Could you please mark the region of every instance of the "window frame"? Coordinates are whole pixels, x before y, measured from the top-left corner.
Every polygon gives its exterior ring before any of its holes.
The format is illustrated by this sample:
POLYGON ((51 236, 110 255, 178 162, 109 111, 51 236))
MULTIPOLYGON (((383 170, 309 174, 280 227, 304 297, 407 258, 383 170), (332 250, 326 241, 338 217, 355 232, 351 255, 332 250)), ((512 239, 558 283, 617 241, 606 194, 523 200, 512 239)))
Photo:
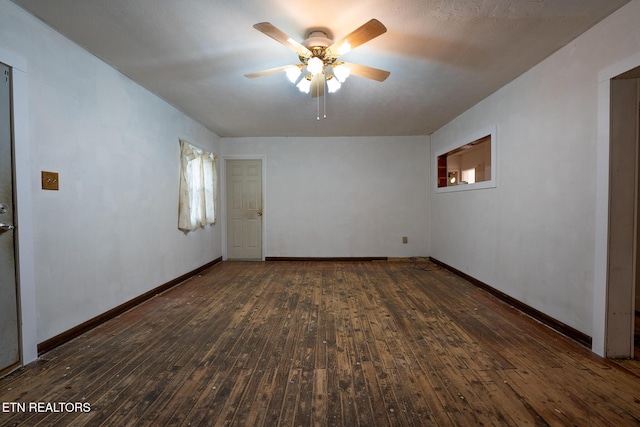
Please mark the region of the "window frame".
POLYGON ((434 184, 436 193, 445 193, 474 190, 493 188, 497 187, 497 127, 494 125, 472 133, 463 139, 464 143, 453 143, 434 151, 433 163, 434 167, 434 184), (439 157, 456 150, 464 146, 490 135, 491 157, 491 179, 471 184, 438 187, 438 161, 439 157))

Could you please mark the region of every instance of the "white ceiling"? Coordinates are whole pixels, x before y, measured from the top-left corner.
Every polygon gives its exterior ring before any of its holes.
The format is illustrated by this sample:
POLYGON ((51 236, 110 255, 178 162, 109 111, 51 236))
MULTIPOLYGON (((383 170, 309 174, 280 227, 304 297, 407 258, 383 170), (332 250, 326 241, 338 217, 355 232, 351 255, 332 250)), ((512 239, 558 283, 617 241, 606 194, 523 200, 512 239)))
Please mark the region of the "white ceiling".
POLYGON ((430 134, 567 43, 630 0, 353 0, 123 0, 12 0, 91 52, 221 136, 348 136, 421 135, 430 134), (387 28, 388 32, 342 56, 344 60, 391 71, 390 77, 384 83, 351 76, 339 91, 326 97, 327 119, 316 120, 316 100, 302 93, 281 74, 252 79, 245 78, 243 74, 297 62, 296 54, 253 28, 253 24, 267 21, 301 42, 311 28, 325 27, 337 40, 372 18, 378 18, 387 28))

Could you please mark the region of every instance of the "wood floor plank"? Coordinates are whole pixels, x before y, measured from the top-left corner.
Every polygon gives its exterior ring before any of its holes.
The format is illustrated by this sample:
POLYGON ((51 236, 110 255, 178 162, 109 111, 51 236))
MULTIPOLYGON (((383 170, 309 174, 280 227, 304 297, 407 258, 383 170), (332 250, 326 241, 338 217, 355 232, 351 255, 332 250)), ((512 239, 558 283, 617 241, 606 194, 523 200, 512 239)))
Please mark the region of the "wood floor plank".
POLYGON ((372 425, 385 426, 391 425, 390 424, 388 409, 392 407, 392 399, 385 400, 383 394, 381 380, 380 382, 377 370, 372 361, 363 361, 361 365, 366 383, 367 392, 373 414, 373 421, 372 425))
POLYGON ((327 370, 324 368, 314 369, 313 378, 313 389, 311 423, 309 425, 316 427, 325 426, 328 424, 327 415, 327 401, 326 397, 328 392, 327 385, 327 370))
POLYGON ((640 425, 640 361, 606 361, 576 343, 542 325, 457 276, 430 263, 382 262, 223 262, 43 356, 39 361, 0 379, 0 404, 67 402, 89 403, 91 412, 7 410, 0 411, 0 425, 153 426, 407 426, 640 425))

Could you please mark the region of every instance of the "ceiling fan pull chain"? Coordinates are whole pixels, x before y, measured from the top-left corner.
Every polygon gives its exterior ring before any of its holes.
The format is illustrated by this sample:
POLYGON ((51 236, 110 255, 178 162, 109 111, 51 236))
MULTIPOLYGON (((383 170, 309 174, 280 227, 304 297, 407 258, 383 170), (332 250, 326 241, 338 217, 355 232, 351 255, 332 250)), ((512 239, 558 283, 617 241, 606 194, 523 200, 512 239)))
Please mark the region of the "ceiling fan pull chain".
POLYGON ((325 119, 327 118, 326 109, 326 93, 323 97, 323 107, 324 109, 323 114, 323 118, 325 119))
POLYGON ((323 97, 323 106, 324 110, 323 113, 323 117, 325 120, 327 116, 326 111, 326 99, 328 92, 328 90, 326 86, 326 76, 325 74, 325 79, 323 79, 324 92, 323 97))
MULTIPOLYGON (((317 118, 318 122, 320 119, 320 115, 319 113, 320 109, 319 100, 320 96, 316 97, 317 105, 317 118)), ((318 93, 319 87, 319 79, 315 79, 316 81, 316 93, 318 93)))

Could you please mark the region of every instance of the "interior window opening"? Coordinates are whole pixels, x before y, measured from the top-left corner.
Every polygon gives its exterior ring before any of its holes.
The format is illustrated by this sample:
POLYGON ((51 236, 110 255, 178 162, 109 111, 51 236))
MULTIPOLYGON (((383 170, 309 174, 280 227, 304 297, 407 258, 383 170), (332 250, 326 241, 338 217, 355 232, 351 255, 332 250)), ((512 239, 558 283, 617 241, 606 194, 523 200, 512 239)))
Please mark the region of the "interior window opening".
POLYGON ((467 144, 460 146, 437 157, 438 175, 438 188, 461 186, 486 182, 492 180, 492 134, 488 134, 467 144))

